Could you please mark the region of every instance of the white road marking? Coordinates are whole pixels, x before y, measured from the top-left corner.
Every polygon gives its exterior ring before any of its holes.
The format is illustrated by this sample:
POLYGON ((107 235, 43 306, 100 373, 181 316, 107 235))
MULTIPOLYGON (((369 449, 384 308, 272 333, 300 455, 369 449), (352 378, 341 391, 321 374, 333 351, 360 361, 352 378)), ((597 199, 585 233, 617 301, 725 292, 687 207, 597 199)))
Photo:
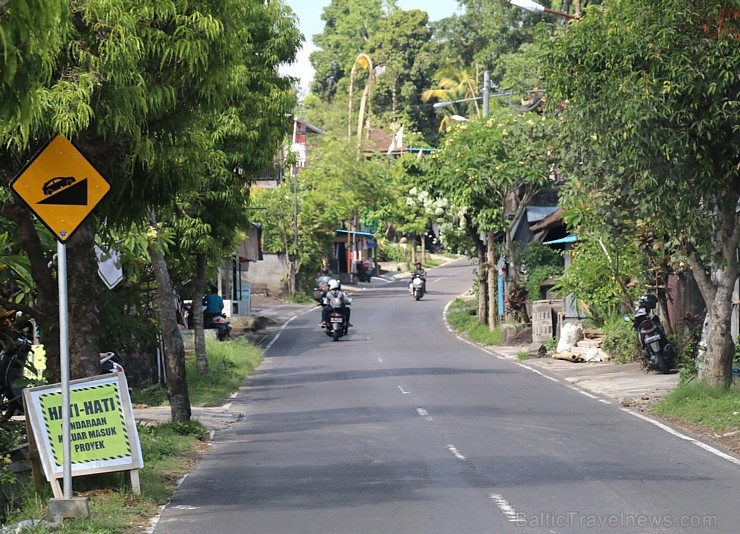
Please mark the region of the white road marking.
POLYGON ((510 503, 499 494, 490 494, 489 496, 491 500, 492 500, 507 519, 512 522, 518 522, 518 513, 510 503))
POLYGON ((409 392, 410 391, 406 391, 403 387, 404 386, 398 386, 398 389, 404 394, 408 394, 409 392))
POLYGON ((465 462, 466 458, 451 444, 447 444, 447 449, 458 459, 465 462))
MULTIPOLYGON (((265 348, 265 352, 269 351, 273 343, 274 343, 280 338, 280 334, 291 321, 297 317, 299 315, 295 315, 289 319, 283 323, 283 324, 280 328, 280 332, 276 333, 274 338, 272 338, 265 348)), ((309 310, 299 314, 303 316, 303 313, 308 313, 309 310)))
POLYGON ((681 433, 662 423, 644 415, 627 408, 620 408, 625 412, 650 423, 667 432, 679 438, 687 441, 711 453, 736 465, 740 465, 740 460, 696 439, 681 433))
MULTIPOLYGON (((557 379, 547 375, 536 369, 532 367, 519 363, 514 362, 521 367, 541 376, 545 378, 554 382, 560 382, 557 379)), ((502 358, 507 360, 509 359, 507 358, 502 358)))
POLYGON ((377 361, 382 364, 384 363, 384 360, 380 357, 379 358, 378 356, 377 361))
POLYGON ((416 410, 418 414, 419 415, 423 417, 428 421, 432 421, 433 419, 425 409, 421 408, 417 408, 416 410))

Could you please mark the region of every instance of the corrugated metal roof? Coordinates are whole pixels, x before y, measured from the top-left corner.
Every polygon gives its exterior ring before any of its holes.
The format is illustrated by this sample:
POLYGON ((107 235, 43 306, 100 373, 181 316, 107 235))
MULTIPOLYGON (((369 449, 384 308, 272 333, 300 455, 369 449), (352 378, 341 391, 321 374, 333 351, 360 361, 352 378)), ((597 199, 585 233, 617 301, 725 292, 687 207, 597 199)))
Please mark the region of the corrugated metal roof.
POLYGON ((576 235, 570 235, 563 238, 545 242, 542 243, 546 245, 551 244, 555 244, 572 243, 578 241, 578 236, 576 235))

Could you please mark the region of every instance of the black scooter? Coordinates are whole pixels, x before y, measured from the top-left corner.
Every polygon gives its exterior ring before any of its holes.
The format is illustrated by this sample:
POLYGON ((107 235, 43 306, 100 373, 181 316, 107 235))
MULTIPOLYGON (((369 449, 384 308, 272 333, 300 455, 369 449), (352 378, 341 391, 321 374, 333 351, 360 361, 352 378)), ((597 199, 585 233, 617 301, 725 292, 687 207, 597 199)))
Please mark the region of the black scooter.
POLYGON ((359 281, 367 283, 371 282, 372 274, 372 270, 370 270, 368 263, 362 261, 357 263, 357 270, 356 274, 359 281))
MULTIPOLYGON (((656 309, 658 301, 656 296, 652 294, 645 294, 640 299, 631 322, 633 327, 637 333, 641 351, 641 363, 646 372, 656 370, 663 374, 668 374, 676 367, 677 359, 674 347, 667 337, 663 326, 657 314, 651 312, 656 309)), ((630 321, 629 316, 624 319, 630 321)))
POLYGON ((33 343, 33 322, 17 314, 15 321, 2 331, 0 342, 0 422, 7 422, 14 414, 23 412, 22 391, 27 384, 24 378, 24 372, 33 343))
MULTIPOLYGON (((228 321, 225 313, 213 314, 208 314, 203 311, 204 329, 215 329, 219 341, 224 341, 231 338, 232 327, 228 321)), ((185 301, 183 305, 187 316, 187 328, 192 330, 194 328, 193 307, 191 301, 185 301)), ((205 310, 205 295, 200 309, 205 310)))

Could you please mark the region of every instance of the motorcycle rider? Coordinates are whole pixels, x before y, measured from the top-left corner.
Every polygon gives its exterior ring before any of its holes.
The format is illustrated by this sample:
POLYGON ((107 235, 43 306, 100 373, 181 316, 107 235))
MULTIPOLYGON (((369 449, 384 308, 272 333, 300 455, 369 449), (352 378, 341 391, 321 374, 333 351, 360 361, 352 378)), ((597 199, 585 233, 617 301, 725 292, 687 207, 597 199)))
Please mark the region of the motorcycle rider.
POLYGON ((204 303, 206 307, 203 312, 204 322, 204 327, 208 328, 214 317, 222 313, 224 306, 224 302, 222 297, 218 293, 217 287, 214 285, 210 285, 210 293, 205 295, 204 299, 204 303))
POLYGON ((329 283, 332 279, 327 268, 322 268, 320 276, 316 280, 316 286, 314 290, 314 294, 313 298, 320 304, 323 304, 323 298, 328 290, 329 283))
POLYGON ((415 268, 411 274, 411 278, 408 284, 409 295, 412 295, 413 291, 413 281, 417 276, 421 278, 423 282, 423 290, 426 294, 426 272, 422 266, 422 262, 417 260, 415 263, 415 268))
POLYGON ((339 281, 333 279, 329 281, 328 291, 325 294, 323 298, 322 323, 321 321, 320 326, 324 327, 328 325, 329 314, 333 308, 331 304, 332 299, 336 298, 340 299, 341 305, 339 311, 343 314, 346 327, 353 326, 350 322, 350 310, 348 304, 352 301, 345 292, 341 290, 341 285, 339 281))

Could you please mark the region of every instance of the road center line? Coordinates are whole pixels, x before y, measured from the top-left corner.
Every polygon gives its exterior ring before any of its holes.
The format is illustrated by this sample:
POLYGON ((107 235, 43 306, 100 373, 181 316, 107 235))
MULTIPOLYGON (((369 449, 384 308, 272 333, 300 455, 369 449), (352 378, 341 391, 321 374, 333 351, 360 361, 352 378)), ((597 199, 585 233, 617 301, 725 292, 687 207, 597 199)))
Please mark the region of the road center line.
POLYGON ((507 519, 511 522, 518 522, 518 513, 510 503, 499 494, 490 494, 489 497, 495 504, 507 519))
POLYGON ((416 410, 418 414, 422 417, 424 417, 427 421, 431 421, 433 419, 425 409, 421 408, 417 408, 416 410))
POLYGON ((451 444, 447 444, 447 449, 458 459, 462 461, 466 460, 465 456, 464 456, 451 444))

